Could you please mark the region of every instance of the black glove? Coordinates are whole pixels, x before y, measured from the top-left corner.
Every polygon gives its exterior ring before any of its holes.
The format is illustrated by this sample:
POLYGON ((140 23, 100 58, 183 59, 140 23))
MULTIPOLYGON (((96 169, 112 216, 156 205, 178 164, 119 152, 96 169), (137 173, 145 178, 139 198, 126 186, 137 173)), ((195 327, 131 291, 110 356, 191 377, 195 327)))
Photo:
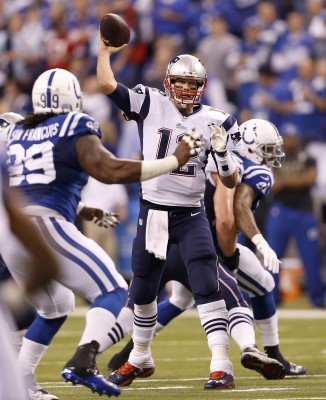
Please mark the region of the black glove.
POLYGON ((223 263, 229 270, 233 271, 239 267, 239 263, 240 253, 238 247, 233 255, 228 257, 224 256, 222 252, 221 253, 220 255, 223 263))

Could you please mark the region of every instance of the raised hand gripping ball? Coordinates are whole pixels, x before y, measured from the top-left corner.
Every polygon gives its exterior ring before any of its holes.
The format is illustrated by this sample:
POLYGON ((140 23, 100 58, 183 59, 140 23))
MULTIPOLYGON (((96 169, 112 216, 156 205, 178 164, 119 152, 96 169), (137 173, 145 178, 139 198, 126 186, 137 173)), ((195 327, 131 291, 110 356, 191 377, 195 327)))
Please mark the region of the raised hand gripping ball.
POLYGON ((131 34, 130 29, 128 25, 124 19, 116 14, 110 13, 105 15, 102 19, 100 23, 100 33, 102 38, 104 42, 107 46, 118 47, 128 43, 130 39, 131 34))

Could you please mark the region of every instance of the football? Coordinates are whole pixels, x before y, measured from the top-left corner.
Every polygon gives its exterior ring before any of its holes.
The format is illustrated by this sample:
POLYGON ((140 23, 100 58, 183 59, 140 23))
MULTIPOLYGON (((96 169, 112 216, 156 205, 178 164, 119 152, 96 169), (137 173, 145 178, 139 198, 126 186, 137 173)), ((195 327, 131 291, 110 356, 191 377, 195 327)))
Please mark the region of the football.
POLYGON ((118 47, 128 43, 130 39, 131 34, 130 29, 128 25, 124 19, 116 14, 110 13, 105 15, 102 19, 100 23, 100 33, 102 38, 104 42, 107 46, 118 47))

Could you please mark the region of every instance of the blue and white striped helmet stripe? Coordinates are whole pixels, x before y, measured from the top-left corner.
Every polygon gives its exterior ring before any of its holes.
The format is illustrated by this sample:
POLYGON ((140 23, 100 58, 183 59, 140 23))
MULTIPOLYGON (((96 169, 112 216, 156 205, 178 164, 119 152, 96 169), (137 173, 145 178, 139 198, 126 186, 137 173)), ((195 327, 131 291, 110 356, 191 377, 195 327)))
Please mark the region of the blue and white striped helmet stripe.
POLYGON ((52 84, 56 70, 52 71, 49 77, 47 87, 47 107, 50 108, 51 108, 51 98, 52 98, 51 94, 51 90, 52 84))

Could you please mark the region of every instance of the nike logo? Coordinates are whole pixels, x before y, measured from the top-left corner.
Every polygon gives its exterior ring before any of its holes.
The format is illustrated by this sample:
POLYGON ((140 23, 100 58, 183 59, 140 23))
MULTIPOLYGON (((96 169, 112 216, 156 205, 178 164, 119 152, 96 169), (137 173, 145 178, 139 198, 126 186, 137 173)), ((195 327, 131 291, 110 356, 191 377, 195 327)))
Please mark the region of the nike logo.
POLYGON ((191 216, 194 216, 200 214, 200 212, 196 212, 198 213, 191 213, 191 216))

